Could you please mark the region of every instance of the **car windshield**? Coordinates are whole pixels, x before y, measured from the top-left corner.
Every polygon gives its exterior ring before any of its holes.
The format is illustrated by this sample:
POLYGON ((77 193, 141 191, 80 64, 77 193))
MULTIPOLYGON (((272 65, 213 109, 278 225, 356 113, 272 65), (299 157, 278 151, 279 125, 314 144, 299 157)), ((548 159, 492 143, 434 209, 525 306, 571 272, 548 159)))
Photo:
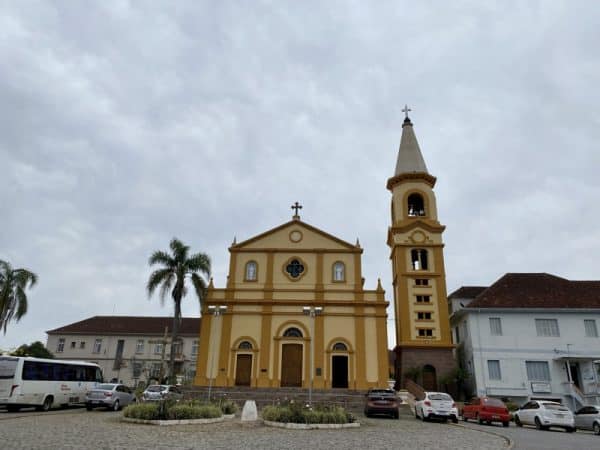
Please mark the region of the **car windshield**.
POLYGON ((116 385, 112 384, 98 384, 95 389, 102 390, 113 390, 116 385))
POLYGON ((452 401, 452 398, 447 394, 441 393, 437 393, 435 394, 429 394, 428 397, 431 400, 450 401, 452 401))
POLYGON ((369 394, 369 397, 395 397, 395 395, 393 392, 385 391, 378 391, 374 392, 370 392, 369 394))
POLYGON ((501 400, 492 398, 484 398, 483 401, 486 405, 493 406, 501 407, 505 407, 504 403, 501 400))
POLYGON ((147 389, 148 392, 162 392, 162 391, 167 389, 167 386, 153 385, 151 387, 150 385, 147 389))
POLYGON ((554 404, 547 403, 543 404, 546 409, 550 410, 565 411, 569 411, 569 409, 564 406, 558 404, 554 404))

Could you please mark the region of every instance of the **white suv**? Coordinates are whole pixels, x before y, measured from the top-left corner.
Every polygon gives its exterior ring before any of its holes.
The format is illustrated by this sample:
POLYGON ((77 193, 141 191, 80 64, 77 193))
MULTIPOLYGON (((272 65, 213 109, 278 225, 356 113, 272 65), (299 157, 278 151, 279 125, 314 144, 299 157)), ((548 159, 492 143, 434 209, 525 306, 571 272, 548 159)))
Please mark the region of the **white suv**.
POLYGON ((521 408, 514 413, 514 420, 516 425, 520 427, 526 424, 535 425, 538 430, 546 430, 551 427, 558 427, 563 428, 568 432, 575 432, 575 424, 572 412, 566 407, 557 402, 537 400, 532 400, 523 405, 521 408))

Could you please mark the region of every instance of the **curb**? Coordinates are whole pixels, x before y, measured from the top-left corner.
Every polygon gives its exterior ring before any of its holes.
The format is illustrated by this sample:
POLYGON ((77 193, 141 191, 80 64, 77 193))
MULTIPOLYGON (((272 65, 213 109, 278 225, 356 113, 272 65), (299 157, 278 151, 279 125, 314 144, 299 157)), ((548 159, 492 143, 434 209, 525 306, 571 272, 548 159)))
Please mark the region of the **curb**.
POLYGON ((360 427, 360 423, 356 422, 344 424, 313 424, 291 423, 286 423, 270 421, 263 421, 264 425, 272 427, 290 429, 308 430, 317 429, 333 429, 352 428, 356 428, 360 427))
POLYGON ((225 420, 225 416, 222 416, 218 418, 206 419, 197 419, 175 420, 149 420, 129 418, 122 417, 121 420, 128 423, 142 424, 162 426, 182 425, 197 424, 208 424, 221 422, 225 420))
POLYGON ((508 436, 501 434, 500 433, 488 430, 481 430, 473 428, 468 427, 461 424, 451 424, 454 426, 460 427, 468 430, 492 435, 503 438, 506 441, 508 450, 512 450, 514 448, 515 444, 514 440, 508 436))

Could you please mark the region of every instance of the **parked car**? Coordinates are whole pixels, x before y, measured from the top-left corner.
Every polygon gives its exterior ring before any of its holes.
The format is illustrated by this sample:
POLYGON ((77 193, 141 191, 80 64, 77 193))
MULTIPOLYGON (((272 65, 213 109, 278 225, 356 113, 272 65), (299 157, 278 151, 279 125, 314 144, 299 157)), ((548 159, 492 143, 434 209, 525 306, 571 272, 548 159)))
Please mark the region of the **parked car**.
POLYGON ((364 411, 365 416, 369 417, 376 414, 389 415, 396 419, 399 418, 399 404, 400 402, 393 390, 389 389, 371 389, 367 392, 366 397, 364 411))
POLYGON ((103 384, 100 384, 86 393, 86 409, 89 411, 96 407, 106 407, 115 411, 117 411, 121 408, 135 402, 135 395, 127 386, 117 383, 107 383, 103 384))
POLYGON ((172 385, 149 385, 143 393, 142 398, 143 401, 157 401, 165 399, 172 399, 178 401, 184 397, 179 387, 172 385))
POLYGON ((485 423, 490 424, 493 422, 501 422, 504 427, 508 427, 511 419, 511 415, 506 406, 501 400, 495 398, 485 397, 475 397, 464 403, 462 415, 465 422, 469 419, 476 420, 481 424, 485 423))
POLYGON ((537 429, 546 430, 552 427, 564 428, 568 432, 575 432, 575 424, 573 415, 569 409, 557 402, 537 400, 532 400, 521 406, 521 408, 514 413, 515 424, 520 427, 526 424, 535 425, 537 429))
POLYGON ((575 426, 577 429, 592 430, 596 435, 600 435, 600 408, 597 406, 586 406, 581 408, 574 413, 575 426))
POLYGON ((424 398, 415 402, 415 417, 423 420, 438 419, 446 421, 449 419, 456 423, 458 422, 458 410, 454 401, 451 396, 446 393, 436 392, 426 392, 424 398))

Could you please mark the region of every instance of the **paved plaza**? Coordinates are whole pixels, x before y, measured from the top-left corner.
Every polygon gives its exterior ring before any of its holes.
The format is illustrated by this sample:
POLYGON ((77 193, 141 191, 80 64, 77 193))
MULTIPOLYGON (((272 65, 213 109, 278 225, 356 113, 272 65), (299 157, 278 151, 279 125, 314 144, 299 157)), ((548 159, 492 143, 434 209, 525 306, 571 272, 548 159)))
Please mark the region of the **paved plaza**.
POLYGON ((351 448, 368 449, 448 449, 498 450, 507 448, 507 442, 504 438, 450 424, 424 423, 408 417, 398 420, 382 418, 378 419, 360 417, 361 427, 357 429, 327 430, 284 430, 265 426, 259 423, 250 425, 241 423, 239 418, 226 422, 201 426, 189 425, 164 427, 127 424, 120 421, 121 413, 100 410, 88 412, 82 408, 46 413, 27 412, 13 413, 0 412, 0 447, 7 449, 81 449, 85 448, 104 449, 241 449, 347 449, 351 448))

